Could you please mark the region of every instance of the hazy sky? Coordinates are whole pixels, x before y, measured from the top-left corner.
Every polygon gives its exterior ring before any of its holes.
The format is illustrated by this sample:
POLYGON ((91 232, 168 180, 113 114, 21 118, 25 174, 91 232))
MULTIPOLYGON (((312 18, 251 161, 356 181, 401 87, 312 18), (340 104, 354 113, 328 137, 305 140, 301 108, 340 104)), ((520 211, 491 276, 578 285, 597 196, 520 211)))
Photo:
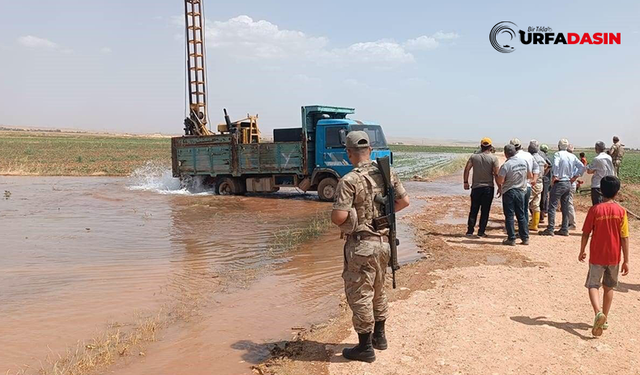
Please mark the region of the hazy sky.
MULTIPOLYGON (((617 133, 627 145, 640 147, 640 2, 635 0, 554 2, 478 1, 282 1, 205 1, 208 30, 209 113, 214 124, 222 121, 222 107, 226 107, 234 119, 249 113, 259 113, 262 131, 299 125, 300 105, 323 104, 357 107, 356 118, 383 123, 388 136, 411 136, 438 139, 477 140, 486 135, 501 143, 513 137, 554 142, 563 136, 580 145, 590 145, 599 138, 609 143, 612 135, 617 133), (554 32, 622 32, 622 45, 517 46, 514 53, 500 54, 492 48, 487 37, 494 24, 507 19, 520 26, 550 26, 554 32)), ((184 114, 184 45, 182 25, 183 1, 56 0, 4 1, 0 2, 0 124, 62 127, 147 133, 181 133, 184 114)))

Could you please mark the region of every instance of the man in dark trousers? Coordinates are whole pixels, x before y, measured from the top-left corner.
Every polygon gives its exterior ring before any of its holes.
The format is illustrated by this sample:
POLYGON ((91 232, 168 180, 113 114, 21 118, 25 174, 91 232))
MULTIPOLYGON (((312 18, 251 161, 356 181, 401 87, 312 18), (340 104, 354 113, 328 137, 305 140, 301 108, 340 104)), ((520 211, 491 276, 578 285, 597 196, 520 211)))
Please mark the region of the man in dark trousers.
POLYGON ((505 217, 505 226, 508 237, 503 242, 504 245, 515 246, 517 237, 519 236, 523 245, 529 245, 529 234, 528 223, 525 214, 525 204, 524 204, 527 188, 527 181, 533 179, 533 174, 526 160, 517 156, 517 151, 515 145, 509 144, 504 147, 504 153, 507 160, 499 170, 496 182, 501 185, 499 191, 502 196, 503 206, 503 210, 505 217), (518 222, 518 233, 516 233, 515 224, 516 218, 518 222))
POLYGON ((471 189, 471 206, 468 221, 468 227, 466 236, 473 237, 478 213, 480 211, 480 221, 479 225, 478 236, 482 237, 486 236, 485 230, 488 223, 489 215, 495 192, 494 181, 500 167, 497 157, 491 152, 493 148, 491 138, 483 138, 481 141, 481 151, 472 155, 469 159, 464 170, 464 189, 467 190, 471 189), (472 184, 469 184, 469 172, 473 169, 472 184))

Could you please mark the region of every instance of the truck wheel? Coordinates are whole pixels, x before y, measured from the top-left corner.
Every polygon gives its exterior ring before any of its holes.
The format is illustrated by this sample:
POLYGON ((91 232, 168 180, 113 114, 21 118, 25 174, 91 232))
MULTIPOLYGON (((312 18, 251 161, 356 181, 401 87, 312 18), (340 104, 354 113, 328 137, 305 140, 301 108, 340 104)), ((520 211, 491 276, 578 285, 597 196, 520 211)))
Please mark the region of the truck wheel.
POLYGON ((319 197, 321 201, 333 201, 335 200, 337 184, 338 184, 337 180, 333 177, 327 177, 320 181, 317 189, 319 197))
POLYGON ((231 178, 226 177, 221 179, 220 180, 216 185, 216 193, 220 195, 232 195, 236 194, 236 185, 233 179, 231 178))

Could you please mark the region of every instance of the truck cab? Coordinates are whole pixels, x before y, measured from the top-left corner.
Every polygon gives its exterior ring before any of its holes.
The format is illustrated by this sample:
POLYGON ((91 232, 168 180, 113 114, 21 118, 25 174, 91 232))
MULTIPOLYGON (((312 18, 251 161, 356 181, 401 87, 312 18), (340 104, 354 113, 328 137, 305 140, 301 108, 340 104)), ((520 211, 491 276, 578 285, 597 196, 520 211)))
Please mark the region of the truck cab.
POLYGON ((347 133, 351 131, 364 131, 368 134, 371 146, 373 149, 371 157, 374 160, 379 157, 390 156, 391 153, 387 145, 384 134, 380 125, 373 123, 356 121, 348 119, 342 120, 319 120, 316 129, 316 168, 329 168, 335 171, 339 177, 342 177, 350 171, 353 167, 348 159, 345 144, 345 138, 347 133))
POLYGON ((317 190, 321 200, 328 201, 334 200, 338 180, 354 168, 348 159, 345 144, 346 134, 351 131, 365 131, 369 136, 372 151, 371 160, 381 157, 391 156, 382 127, 377 123, 354 120, 345 117, 356 112, 353 108, 316 106, 307 106, 302 108, 304 127, 310 134, 309 160, 315 161, 310 167, 311 190, 317 190))

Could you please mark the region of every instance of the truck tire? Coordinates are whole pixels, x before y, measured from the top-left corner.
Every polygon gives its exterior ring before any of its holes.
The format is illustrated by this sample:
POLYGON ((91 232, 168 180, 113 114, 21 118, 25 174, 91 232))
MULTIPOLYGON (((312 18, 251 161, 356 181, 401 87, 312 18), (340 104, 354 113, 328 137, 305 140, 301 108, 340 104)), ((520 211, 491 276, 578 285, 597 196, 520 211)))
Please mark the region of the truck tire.
POLYGON ((333 177, 326 177, 320 181, 317 188, 319 199, 322 201, 330 202, 335 200, 338 181, 333 177))
POLYGON ((216 187, 216 193, 220 195, 235 195, 237 190, 236 184, 232 178, 226 177, 222 178, 217 182, 216 187))

